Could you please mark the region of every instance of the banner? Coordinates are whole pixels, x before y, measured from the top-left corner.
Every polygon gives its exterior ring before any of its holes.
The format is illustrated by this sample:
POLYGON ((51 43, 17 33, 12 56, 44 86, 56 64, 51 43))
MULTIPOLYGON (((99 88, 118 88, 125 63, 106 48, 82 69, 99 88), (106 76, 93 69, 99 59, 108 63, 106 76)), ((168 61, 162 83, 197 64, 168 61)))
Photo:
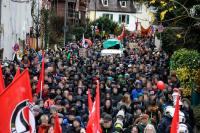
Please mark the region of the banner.
POLYGON ((33 108, 32 103, 31 105, 32 99, 32 95, 30 83, 28 70, 27 69, 19 76, 18 76, 16 80, 10 84, 7 88, 0 96, 0 104, 1 108, 0 113, 0 133, 20 133, 25 132, 34 133, 36 132, 35 125, 35 121, 32 108, 33 108))

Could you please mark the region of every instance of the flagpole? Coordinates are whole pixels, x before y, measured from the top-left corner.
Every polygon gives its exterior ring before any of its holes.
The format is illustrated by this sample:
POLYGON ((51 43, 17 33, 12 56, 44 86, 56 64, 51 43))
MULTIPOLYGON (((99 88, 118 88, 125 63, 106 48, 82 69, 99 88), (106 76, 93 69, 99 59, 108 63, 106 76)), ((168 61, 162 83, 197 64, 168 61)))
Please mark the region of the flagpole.
POLYGON ((42 91, 43 81, 41 81, 40 94, 40 100, 42 100, 42 91))

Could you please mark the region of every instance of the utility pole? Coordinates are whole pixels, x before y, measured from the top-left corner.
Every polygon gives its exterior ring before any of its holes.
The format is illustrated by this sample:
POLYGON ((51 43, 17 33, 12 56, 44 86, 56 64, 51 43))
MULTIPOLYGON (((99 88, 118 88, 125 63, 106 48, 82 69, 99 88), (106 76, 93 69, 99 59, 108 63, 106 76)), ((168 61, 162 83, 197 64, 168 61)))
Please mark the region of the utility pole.
POLYGON ((40 33, 39 29, 39 25, 40 21, 39 23, 40 11, 40 7, 39 0, 37 1, 37 5, 36 8, 38 5, 37 12, 37 17, 38 21, 37 19, 36 32, 36 50, 38 50, 39 46, 39 38, 40 34, 38 33, 40 33))
POLYGON ((68 15, 68 0, 65 0, 65 7, 64 20, 64 47, 66 44, 66 38, 68 27, 67 29, 68 15))
POLYGON ((96 21, 96 1, 98 0, 94 0, 95 2, 95 14, 94 21, 96 21))

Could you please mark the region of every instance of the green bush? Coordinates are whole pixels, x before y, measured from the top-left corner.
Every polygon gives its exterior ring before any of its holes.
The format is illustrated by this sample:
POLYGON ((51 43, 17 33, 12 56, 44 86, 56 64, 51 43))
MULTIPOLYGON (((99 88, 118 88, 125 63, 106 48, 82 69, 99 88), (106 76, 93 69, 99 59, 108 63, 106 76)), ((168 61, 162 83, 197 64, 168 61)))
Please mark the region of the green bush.
POLYGON ((76 40, 81 40, 83 36, 84 31, 85 33, 85 28, 83 27, 73 27, 72 30, 72 34, 76 36, 76 40))
POLYGON ((172 71, 176 71, 176 74, 180 81, 181 85, 181 86, 183 89, 183 96, 191 96, 192 90, 193 89, 197 92, 199 92, 199 85, 198 80, 200 77, 199 73, 200 69, 200 53, 196 52, 198 51, 185 49, 181 49, 176 51, 175 51, 173 55, 171 57, 170 64, 170 68, 172 71), (195 88, 193 85, 193 84, 196 86, 195 88))
POLYGON ((200 68, 200 55, 197 51, 193 50, 184 49, 180 49, 180 50, 175 51, 171 58, 171 62, 170 66, 171 70, 178 70, 176 69, 186 67, 189 68, 190 70, 194 69, 196 70, 200 68))
POLYGON ((91 27, 93 25, 98 26, 98 29, 101 31, 99 32, 105 31, 105 34, 115 34, 116 27, 117 28, 120 26, 115 22, 106 17, 101 17, 99 18, 95 21, 89 23, 88 27, 87 32, 91 33, 92 32, 91 27))

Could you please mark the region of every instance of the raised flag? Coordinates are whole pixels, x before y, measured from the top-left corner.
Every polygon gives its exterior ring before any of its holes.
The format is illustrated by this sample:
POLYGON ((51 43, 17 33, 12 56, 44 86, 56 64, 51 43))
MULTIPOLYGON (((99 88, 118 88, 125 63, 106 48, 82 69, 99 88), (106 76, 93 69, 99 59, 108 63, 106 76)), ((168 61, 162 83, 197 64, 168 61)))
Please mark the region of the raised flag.
POLYGON ((92 110, 89 116, 89 120, 86 128, 86 132, 89 133, 102 133, 102 130, 100 124, 100 98, 99 85, 99 81, 97 81, 96 93, 95 102, 94 102, 92 110))
POLYGON ((94 102, 93 105, 92 110, 89 115, 89 119, 87 124, 86 131, 88 133, 95 133, 96 129, 95 123, 96 125, 95 119, 96 111, 95 113, 96 109, 96 102, 94 102))
POLYGON ((14 82, 20 74, 20 68, 18 66, 18 68, 12 82, 14 82))
POLYGON ((176 101, 175 109, 174 116, 172 120, 171 129, 170 128, 170 133, 177 133, 178 132, 179 118, 179 112, 180 108, 179 103, 179 96, 178 94, 176 101))
POLYGON ((36 91, 37 95, 38 94, 40 93, 40 99, 42 95, 41 92, 42 92, 44 84, 44 78, 45 72, 44 68, 45 70, 44 65, 45 67, 44 58, 44 51, 42 54, 42 66, 40 71, 40 75, 37 86, 36 91))
POLYGON ((59 122, 58 114, 56 113, 55 117, 54 118, 54 133, 62 133, 62 129, 59 122))
POLYGON ((125 35, 125 26, 123 24, 123 29, 121 35, 120 34, 122 41, 124 39, 125 35))
POLYGON ((92 111, 93 103, 91 97, 90 89, 88 89, 88 103, 89 113, 93 112, 92 111))
POLYGON ((4 84, 4 80, 2 70, 1 63, 0 65, 0 94, 4 91, 5 87, 4 84))
POLYGON ((0 96, 0 107, 1 105, 0 114, 0 120, 1 118, 0 125, 0 133, 20 133, 25 132, 34 133, 36 132, 35 125, 35 121, 33 112, 32 97, 32 92, 30 84, 30 79, 29 74, 27 68, 21 75, 17 77, 14 82, 11 83, 7 88, 0 96))
POLYGON ((96 108, 96 118, 95 122, 97 123, 97 128, 96 133, 101 133, 102 131, 100 124, 100 85, 98 80, 97 80, 96 95, 95 102, 96 100, 96 106, 95 104, 96 108))
POLYGON ((88 46, 85 40, 84 33, 82 39, 81 45, 82 43, 82 47, 87 48, 88 46))

